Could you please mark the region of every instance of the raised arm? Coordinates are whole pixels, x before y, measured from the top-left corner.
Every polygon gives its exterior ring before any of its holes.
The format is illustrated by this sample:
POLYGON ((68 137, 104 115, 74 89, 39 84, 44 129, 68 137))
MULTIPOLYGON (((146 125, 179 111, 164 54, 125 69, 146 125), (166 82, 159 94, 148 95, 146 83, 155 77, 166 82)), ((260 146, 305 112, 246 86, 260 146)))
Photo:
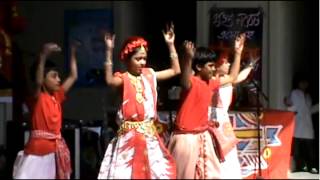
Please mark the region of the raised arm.
POLYGON ((112 36, 110 33, 106 33, 104 38, 106 49, 106 57, 104 65, 105 65, 105 80, 107 84, 108 85, 112 87, 118 87, 122 85, 123 83, 122 79, 113 75, 113 66, 112 57, 114 46, 115 37, 114 33, 112 36))
POLYGON ((245 80, 253 69, 255 68, 255 66, 260 59, 260 57, 253 57, 252 52, 250 52, 250 62, 244 69, 240 71, 239 75, 238 75, 236 80, 232 83, 235 84, 239 83, 245 80))
POLYGON ((248 66, 246 67, 242 70, 240 72, 236 79, 233 83, 234 85, 239 83, 245 80, 248 76, 252 70, 253 68, 252 66, 248 66))
POLYGON ((80 45, 80 42, 78 42, 74 41, 73 43, 72 41, 71 48, 70 65, 70 72, 68 76, 64 82, 63 82, 62 86, 65 92, 68 92, 77 79, 78 77, 77 66, 76 57, 76 53, 77 49, 80 45))
POLYGON ((35 82, 35 87, 33 91, 33 95, 37 98, 41 91, 41 87, 43 83, 44 79, 44 69, 47 58, 49 56, 54 52, 60 52, 61 50, 61 49, 57 44, 50 42, 44 44, 42 49, 39 55, 39 58, 37 64, 35 82))
POLYGON ((233 83, 236 79, 239 73, 240 67, 240 63, 242 51, 244 46, 245 39, 245 35, 243 32, 241 35, 236 38, 234 45, 234 51, 235 49, 234 57, 234 61, 232 65, 230 73, 228 76, 224 76, 220 78, 220 81, 221 85, 227 84, 229 83, 233 83))
POLYGON ((192 74, 192 60, 194 55, 195 47, 194 49, 194 44, 190 41, 184 41, 183 47, 184 53, 183 55, 181 65, 182 63, 182 72, 180 81, 181 85, 184 89, 189 89, 191 86, 190 77, 192 74))
POLYGON ((156 74, 157 80, 163 80, 168 79, 176 75, 181 73, 178 57, 174 43, 175 37, 174 30, 174 26, 172 22, 170 25, 170 28, 167 24, 165 33, 163 30, 163 34, 164 38, 169 50, 171 61, 171 67, 168 69, 163 70, 161 71, 157 71, 156 74))

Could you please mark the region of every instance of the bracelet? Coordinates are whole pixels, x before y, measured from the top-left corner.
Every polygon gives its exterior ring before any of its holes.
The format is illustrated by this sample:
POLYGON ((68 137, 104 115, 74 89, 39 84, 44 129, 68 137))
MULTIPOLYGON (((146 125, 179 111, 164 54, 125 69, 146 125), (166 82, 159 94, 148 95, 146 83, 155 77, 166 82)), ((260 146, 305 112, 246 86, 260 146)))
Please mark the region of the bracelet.
POLYGON ((112 66, 114 64, 111 62, 105 62, 104 65, 108 66, 108 65, 112 66))
POLYGON ((173 52, 175 53, 170 53, 170 58, 173 59, 178 59, 178 57, 177 53, 173 52))
POLYGON ((256 63, 251 62, 248 64, 248 68, 249 67, 253 68, 255 64, 256 63))

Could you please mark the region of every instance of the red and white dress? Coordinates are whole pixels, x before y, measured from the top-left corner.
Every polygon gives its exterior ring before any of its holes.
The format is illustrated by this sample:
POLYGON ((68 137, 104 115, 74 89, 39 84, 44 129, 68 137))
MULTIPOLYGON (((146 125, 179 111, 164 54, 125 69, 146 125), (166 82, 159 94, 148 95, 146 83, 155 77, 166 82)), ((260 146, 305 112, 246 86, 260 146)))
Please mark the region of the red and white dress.
POLYGON ((176 178, 176 169, 175 162, 173 158, 165 147, 157 132, 153 122, 156 115, 156 100, 157 102, 156 79, 155 72, 149 68, 144 68, 142 73, 139 77, 135 77, 127 72, 121 74, 117 73, 115 75, 123 79, 123 99, 122 106, 118 112, 118 118, 120 119, 121 125, 117 135, 109 144, 100 168, 98 179, 172 179, 176 178))
POLYGON ((232 100, 233 85, 229 84, 220 88, 213 98, 213 103, 209 112, 209 121, 218 121, 219 126, 218 127, 221 142, 224 143, 220 143, 226 154, 224 155, 225 161, 221 163, 221 179, 242 179, 240 163, 239 163, 237 147, 238 140, 235 135, 233 128, 236 124, 231 124, 229 117, 228 110, 232 100))

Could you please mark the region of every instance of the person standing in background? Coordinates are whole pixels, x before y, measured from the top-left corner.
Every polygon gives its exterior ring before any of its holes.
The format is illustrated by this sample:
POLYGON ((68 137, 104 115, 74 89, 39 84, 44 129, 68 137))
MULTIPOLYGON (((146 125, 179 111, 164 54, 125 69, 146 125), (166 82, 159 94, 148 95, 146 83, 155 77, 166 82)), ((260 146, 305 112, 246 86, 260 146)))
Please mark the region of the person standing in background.
POLYGON ((284 102, 288 109, 289 110, 295 112, 295 127, 292 148, 292 154, 295 166, 295 168, 291 171, 308 171, 312 173, 318 173, 316 166, 315 152, 314 149, 313 144, 319 142, 314 142, 315 135, 314 134, 314 129, 312 119, 312 114, 319 111, 319 105, 312 106, 312 100, 308 90, 309 88, 309 83, 307 75, 304 73, 296 73, 293 78, 293 87, 291 91, 289 97, 284 98, 284 102))

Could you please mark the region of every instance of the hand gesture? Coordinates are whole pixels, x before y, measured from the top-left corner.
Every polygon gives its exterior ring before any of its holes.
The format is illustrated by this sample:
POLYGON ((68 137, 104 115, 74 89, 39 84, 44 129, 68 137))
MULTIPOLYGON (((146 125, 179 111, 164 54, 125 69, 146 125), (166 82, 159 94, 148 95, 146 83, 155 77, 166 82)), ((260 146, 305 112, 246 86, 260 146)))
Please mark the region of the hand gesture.
POLYGON ((241 54, 244 46, 245 38, 246 37, 245 33, 240 34, 238 37, 236 37, 234 46, 235 50, 236 53, 241 54))
POLYGON ((254 57, 254 54, 251 50, 249 53, 249 64, 254 67, 260 59, 260 56, 256 55, 254 57))
POLYGON ((195 51, 195 48, 193 42, 189 41, 185 40, 187 41, 184 41, 183 45, 184 51, 184 55, 189 58, 192 59, 194 55, 195 51))
POLYGON ((106 32, 104 38, 105 44, 107 49, 113 49, 114 47, 115 38, 115 34, 107 33, 106 32))
POLYGON ((170 25, 167 24, 166 26, 166 30, 161 32, 163 32, 163 35, 166 43, 169 45, 175 44, 174 43, 175 38, 174 29, 174 25, 171 21, 170 25))
POLYGON ((74 52, 75 52, 78 47, 82 46, 82 45, 81 41, 77 40, 71 40, 71 51, 74 52))
POLYGON ((54 52, 59 52, 61 51, 61 47, 59 47, 56 43, 48 42, 50 43, 46 43, 44 44, 42 49, 42 53, 47 56, 54 52))

